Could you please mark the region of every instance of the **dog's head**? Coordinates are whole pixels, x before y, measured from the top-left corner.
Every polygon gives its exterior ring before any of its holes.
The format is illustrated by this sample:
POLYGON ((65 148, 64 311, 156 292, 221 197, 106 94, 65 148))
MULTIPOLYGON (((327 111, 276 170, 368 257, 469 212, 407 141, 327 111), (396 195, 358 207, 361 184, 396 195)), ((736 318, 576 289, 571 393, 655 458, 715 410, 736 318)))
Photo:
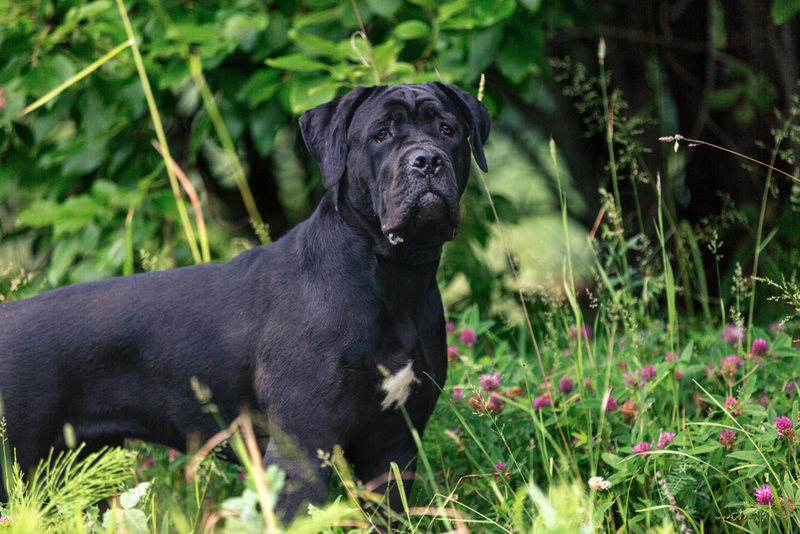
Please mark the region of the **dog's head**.
POLYGON ((379 248, 388 252, 397 245, 426 247, 440 245, 454 237, 460 223, 459 200, 465 189, 470 167, 470 143, 477 163, 482 170, 487 170, 483 147, 489 132, 491 120, 486 108, 472 95, 454 86, 435 82, 419 85, 387 85, 356 88, 346 95, 310 110, 301 117, 300 124, 306 144, 320 166, 323 184, 329 188, 338 188, 340 195, 371 227, 371 233, 379 237, 379 248))

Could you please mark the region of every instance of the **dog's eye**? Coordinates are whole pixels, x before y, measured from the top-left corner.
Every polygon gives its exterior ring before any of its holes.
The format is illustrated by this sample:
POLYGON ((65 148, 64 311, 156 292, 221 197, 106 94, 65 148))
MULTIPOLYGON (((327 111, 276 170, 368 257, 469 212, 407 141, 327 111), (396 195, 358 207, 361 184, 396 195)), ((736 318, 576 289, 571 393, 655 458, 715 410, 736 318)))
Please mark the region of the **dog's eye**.
POLYGON ((447 125, 446 124, 442 124, 440 128, 440 131, 444 134, 448 136, 452 136, 454 134, 454 130, 447 125))
POLYGON ((388 130, 386 129, 381 129, 374 137, 374 138, 377 142, 381 142, 387 139, 390 135, 388 130))

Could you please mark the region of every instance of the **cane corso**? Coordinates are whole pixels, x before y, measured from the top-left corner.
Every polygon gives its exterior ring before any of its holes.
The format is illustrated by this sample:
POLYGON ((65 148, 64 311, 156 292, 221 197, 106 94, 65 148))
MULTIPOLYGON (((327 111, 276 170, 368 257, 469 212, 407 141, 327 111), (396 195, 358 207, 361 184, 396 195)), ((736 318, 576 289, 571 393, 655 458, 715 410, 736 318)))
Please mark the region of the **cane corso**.
POLYGON ((287 487, 277 506, 288 521, 304 501, 325 502, 331 470, 318 460, 318 450, 329 451, 338 443, 361 481, 384 480, 392 462, 412 474, 417 450, 401 406, 421 435, 445 380, 447 361, 443 308, 435 276, 443 243, 454 238, 460 223, 459 201, 467 182, 473 154, 480 169, 487 170, 483 148, 492 122, 485 106, 470 94, 454 86, 431 82, 423 84, 361 87, 305 113, 299 120, 305 143, 319 165, 324 186, 329 190, 311 217, 273 244, 254 248, 223 264, 207 264, 64 287, 0 306, 0 384, 8 442, 24 471, 35 465, 54 446, 64 446, 63 425, 71 423, 78 441, 93 450, 131 436, 185 450, 188 436, 209 437, 220 427, 200 404, 190 383, 193 377, 209 389, 222 417, 231 422, 244 407, 262 412, 271 430, 263 462, 287 469, 287 487))

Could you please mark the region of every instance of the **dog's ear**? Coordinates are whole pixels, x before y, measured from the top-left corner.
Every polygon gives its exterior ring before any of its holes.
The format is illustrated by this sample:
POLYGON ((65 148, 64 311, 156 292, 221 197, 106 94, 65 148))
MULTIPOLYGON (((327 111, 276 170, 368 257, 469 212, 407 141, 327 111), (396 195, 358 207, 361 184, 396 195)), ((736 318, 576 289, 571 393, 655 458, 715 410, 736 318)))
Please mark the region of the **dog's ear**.
POLYGON ((471 94, 454 85, 450 85, 439 82, 431 82, 442 91, 457 107, 470 128, 470 141, 474 158, 482 171, 487 172, 488 168, 483 149, 483 145, 488 137, 491 125, 491 118, 486 107, 471 94))
POLYGON ((359 86, 343 96, 338 97, 327 103, 320 105, 305 112, 299 119, 302 134, 307 147, 318 163, 321 171, 322 183, 327 188, 332 188, 337 184, 345 172, 347 153, 347 129, 355 111, 362 102, 374 91, 375 87, 367 87, 359 86))

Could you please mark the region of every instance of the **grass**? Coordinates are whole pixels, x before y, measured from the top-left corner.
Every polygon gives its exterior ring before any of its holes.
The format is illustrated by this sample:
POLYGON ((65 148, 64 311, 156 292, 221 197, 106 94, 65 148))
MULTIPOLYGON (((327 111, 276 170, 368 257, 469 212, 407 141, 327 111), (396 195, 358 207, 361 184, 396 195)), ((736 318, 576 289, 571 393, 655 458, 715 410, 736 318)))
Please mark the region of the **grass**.
MULTIPOLYGON (((599 131, 606 136, 612 192, 601 191, 607 216, 591 239, 596 280, 588 309, 580 305, 569 254, 559 284, 528 296, 519 291, 527 322, 523 327, 485 320, 475 307, 448 316, 449 378, 420 447, 418 483, 396 518, 403 532, 555 532, 661 533, 674 532, 786 532, 800 529, 800 516, 793 505, 800 499, 800 470, 797 465, 800 351, 779 324, 764 328, 753 324, 755 285, 740 277, 734 312, 726 315, 725 302, 718 305, 722 324, 692 321, 677 312, 678 287, 669 245, 680 232, 662 194, 660 177, 649 177, 660 203, 655 226, 659 246, 654 250, 640 232, 632 235, 623 221, 620 190, 624 167, 616 158, 620 146, 630 147, 622 161, 636 159, 618 95, 609 96, 604 72, 593 84, 599 131), (741 307, 748 300, 747 324, 741 307)), ((340 453, 331 450, 319 460, 332 464, 336 475, 331 503, 288 526, 281 526, 271 510, 284 477, 276 468, 263 469, 249 419, 245 415, 220 438, 231 441, 243 467, 216 460, 213 454, 196 457, 139 442, 79 461, 74 452, 51 461, 38 477, 24 484, 17 472, 10 482, 12 501, 0 507, 0 533, 169 532, 340 532, 371 529, 372 519, 358 503, 376 498, 352 476, 340 453)), ((145 89, 186 238, 195 261, 208 261, 208 251, 201 211, 196 210, 198 238, 189 220, 133 32, 126 21, 128 40, 89 68, 95 69, 130 46, 145 89)), ((241 186, 241 167, 196 60, 192 70, 241 186)), ((753 276, 756 280, 759 257, 770 238, 761 236, 772 173, 768 175, 759 217, 753 276)), ((779 132, 770 168, 799 113, 797 104, 779 132)), ((800 301, 795 281, 774 282, 790 305, 800 301)), ((48 94, 39 106, 91 72, 86 70, 48 94)), ((558 184, 565 238, 569 244, 566 197, 558 184)), ((257 213, 249 212, 264 241, 269 239, 257 213)), ((635 210, 640 231, 645 225, 638 204, 635 210)), ((688 255, 677 259, 687 265, 699 263, 688 255)), ((598 54, 601 67, 606 53, 602 44, 598 54)), ((127 21, 123 3, 117 2, 122 19, 127 21)))

